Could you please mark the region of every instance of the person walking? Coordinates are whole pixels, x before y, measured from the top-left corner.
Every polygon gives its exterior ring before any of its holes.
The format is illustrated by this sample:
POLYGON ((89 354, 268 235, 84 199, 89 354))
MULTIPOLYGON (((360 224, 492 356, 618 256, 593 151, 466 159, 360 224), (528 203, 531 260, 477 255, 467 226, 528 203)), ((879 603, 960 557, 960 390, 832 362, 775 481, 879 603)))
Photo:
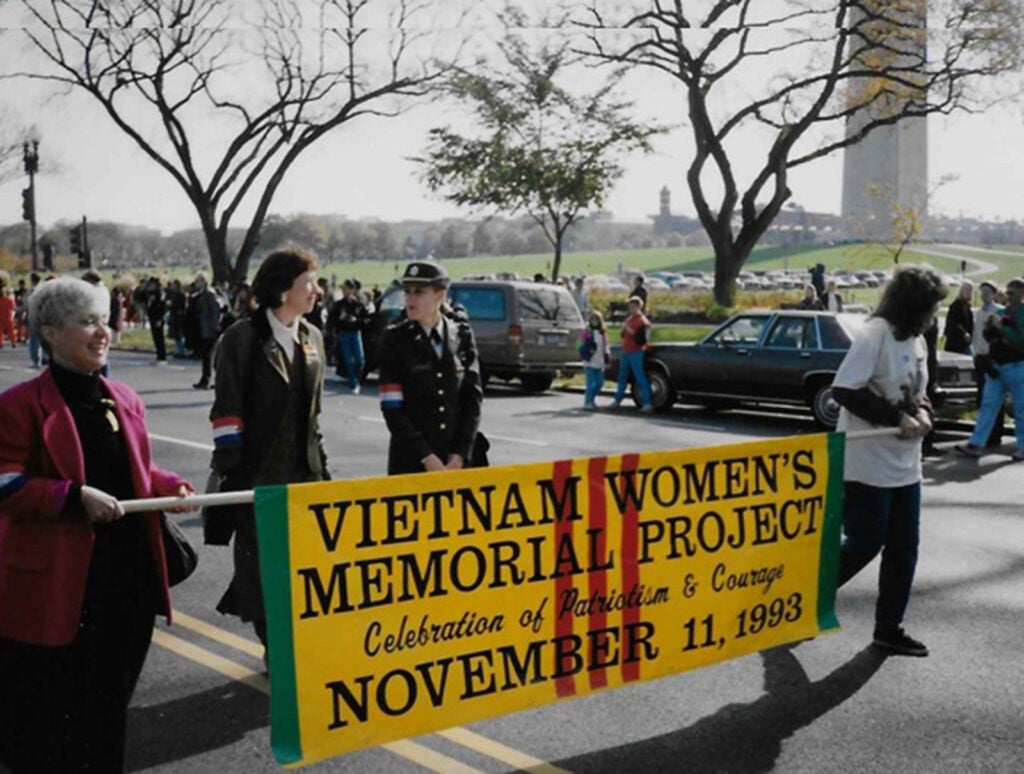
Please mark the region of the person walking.
POLYGON ((973 283, 969 281, 963 281, 960 286, 957 297, 950 304, 947 312, 943 334, 945 338, 944 351, 962 354, 971 354, 970 350, 972 341, 974 320, 971 304, 973 292, 973 283))
MULTIPOLYGON (((976 395, 976 406, 980 409, 986 377, 992 365, 989 343, 983 334, 992 319, 1002 315, 1003 308, 995 303, 995 296, 998 289, 994 283, 986 280, 980 283, 979 288, 981 304, 974 312, 971 347, 973 353, 975 382, 977 386, 976 395)), ((1005 422, 1005 405, 1000 405, 985 447, 990 448, 1001 446, 1005 422)))
POLYGON ((653 410, 650 388, 644 367, 644 354, 651 327, 651 323, 643 313, 644 302, 639 296, 632 296, 628 302, 629 313, 620 331, 622 346, 620 357, 617 388, 611 408, 616 409, 620 408, 631 374, 634 379, 641 401, 641 412, 650 414, 653 410))
POLYGON ((194 280, 195 291, 192 298, 197 338, 197 352, 202 362, 202 368, 200 380, 192 386, 197 389, 208 389, 210 385, 212 352, 220 331, 221 306, 217 296, 209 287, 205 275, 201 272, 194 280))
POLYGON ((406 319, 389 326, 385 331, 379 344, 380 406, 390 433, 387 467, 388 475, 464 468, 479 461, 483 443, 478 437, 483 394, 475 339, 468 321, 444 314, 443 309, 450 278, 442 265, 427 261, 413 261, 406 266, 401 280, 405 295, 406 319))
POLYGON ((906 266, 896 272, 884 290, 877 310, 857 333, 833 380, 833 396, 841 408, 836 430, 849 433, 881 427, 898 428, 898 435, 847 440, 845 453, 843 536, 837 585, 842 586, 881 553, 874 635, 875 646, 892 655, 928 656, 927 646, 908 635, 902 627, 911 592, 919 548, 922 467, 921 443, 934 423, 927 395, 927 348, 921 334, 929 327, 947 291, 938 274, 926 267, 906 266))
POLYGON ((608 356, 608 346, 607 333, 602 314, 596 310, 592 310, 588 317, 588 326, 581 333, 581 344, 579 350, 584 369, 585 380, 584 409, 593 411, 597 408, 595 400, 603 387, 608 356))
MULTIPOLYGON (((41 348, 39 340, 33 333, 31 326, 28 326, 28 338, 27 343, 31 366, 33 368, 41 368, 41 348)), ((40 275, 33 271, 30 275, 30 286, 25 293, 24 300, 26 311, 30 306, 30 300, 31 296, 40 285, 41 281, 40 275)))
POLYGON ((362 332, 370 315, 368 306, 360 295, 357 281, 353 279, 346 279, 343 284, 343 296, 333 304, 330 329, 334 331, 334 335, 337 341, 337 372, 339 376, 344 372, 352 394, 360 394, 360 380, 364 363, 364 352, 362 338, 362 332))
POLYGON ((1005 293, 1007 302, 1003 314, 991 317, 982 334, 989 343, 991 363, 986 373, 982 400, 974 430, 968 442, 955 447, 960 453, 973 457, 979 457, 992 432, 998 413, 1003 406, 1006 394, 1010 394, 1014 413, 1016 448, 1011 457, 1016 461, 1024 460, 1024 279, 1013 279, 1007 285, 1005 293))
MULTIPOLYGON (((270 254, 261 263, 251 287, 259 308, 248 318, 237 321, 225 332, 217 348, 215 398, 210 412, 215 446, 210 466, 219 491, 244 491, 259 486, 327 480, 329 476, 319 423, 323 385, 324 353, 321 333, 302 317, 313 307, 317 291, 315 280, 316 261, 313 255, 297 248, 286 248, 270 254)), ((204 514, 204 534, 207 545, 227 545, 233 536, 234 574, 216 609, 250 623, 266 649, 267 639, 253 505, 208 508, 204 514)))
POLYGON ((51 360, 48 370, 0 394, 0 643, 0 769, 17 774, 58 774, 123 771, 128 706, 148 652, 157 613, 170 619, 171 607, 159 512, 125 515, 120 500, 192 494, 190 483, 152 463, 143 402, 129 386, 100 376, 110 344, 108 291, 69 276, 41 284, 30 298, 29 325, 51 360))

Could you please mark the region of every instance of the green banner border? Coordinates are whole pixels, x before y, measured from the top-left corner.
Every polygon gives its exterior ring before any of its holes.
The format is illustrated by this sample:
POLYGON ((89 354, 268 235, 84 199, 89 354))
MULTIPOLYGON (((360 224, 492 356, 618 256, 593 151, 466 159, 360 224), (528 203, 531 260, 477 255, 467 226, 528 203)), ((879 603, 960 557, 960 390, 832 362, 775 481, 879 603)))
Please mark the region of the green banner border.
POLYGON ((254 495, 260 567, 267 624, 268 641, 271 645, 271 746, 276 760, 283 765, 293 764, 302 760, 302 751, 297 693, 292 625, 288 504, 288 486, 256 487, 254 495))
POLYGON ((844 468, 846 437, 844 432, 832 432, 827 435, 828 463, 828 482, 826 494, 826 504, 820 549, 818 591, 818 626, 823 631, 838 628, 839 624, 835 612, 835 603, 841 542, 841 531, 844 496, 844 468))

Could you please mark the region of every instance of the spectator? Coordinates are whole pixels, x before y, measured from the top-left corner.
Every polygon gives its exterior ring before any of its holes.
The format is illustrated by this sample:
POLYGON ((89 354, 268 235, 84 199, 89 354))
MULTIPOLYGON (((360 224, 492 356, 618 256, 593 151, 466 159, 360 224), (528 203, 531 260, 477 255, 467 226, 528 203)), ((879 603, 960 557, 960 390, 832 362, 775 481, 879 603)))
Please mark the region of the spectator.
POLYGON ((878 308, 857 334, 833 381, 833 395, 841 407, 837 429, 849 433, 880 427, 899 428, 898 435, 848 440, 845 451, 843 537, 837 585, 842 586, 882 552, 875 614, 874 645, 893 655, 928 656, 927 646, 906 634, 902 626, 912 587, 919 547, 921 491, 921 440, 934 424, 926 394, 927 374, 927 349, 921 335, 931 324, 946 290, 936 272, 924 267, 907 266, 898 271, 885 288, 878 308))
POLYGON ((23 343, 28 341, 27 312, 27 303, 28 291, 26 287, 24 279, 19 279, 17 288, 14 293, 16 301, 16 317, 15 319, 17 340, 23 343))
POLYGON ((650 414, 653 410, 650 388, 644 367, 644 355, 651 325, 642 312, 644 305, 643 300, 637 296, 631 296, 628 302, 628 315, 620 331, 622 346, 620 357, 617 388, 612 405, 613 410, 620 408, 631 374, 635 382, 641 401, 641 412, 650 414))
MULTIPOLYGON (((318 420, 322 402, 324 355, 321 333, 303 318, 316 301, 315 256, 295 247, 273 252, 262 261, 252 285, 258 308, 250 318, 237 321, 225 332, 217 352, 217 373, 214 402, 210 412, 215 444, 211 465, 223 491, 247 490, 259 486, 318 481, 329 478, 318 420)), ((204 531, 207 544, 227 545, 233 535, 234 575, 216 609, 250 623, 266 649, 267 639, 253 505, 226 509, 208 508, 204 531)))
POLYGON ((119 342, 124 323, 124 303, 125 293, 121 286, 115 286, 111 292, 110 307, 108 326, 111 332, 111 342, 115 344, 119 342))
POLYGON ((166 292, 168 311, 168 335, 175 344, 176 358, 185 356, 184 333, 184 322, 186 307, 186 297, 179 280, 173 279, 169 284, 166 292))
POLYGON ((817 297, 820 297, 825 291, 825 265, 818 262, 815 266, 809 269, 810 277, 810 282, 815 291, 817 297))
POLYGON ((640 298, 642 302, 642 309, 648 309, 648 290, 645 284, 645 279, 643 275, 637 275, 634 279, 634 285, 629 296, 640 298))
POLYGON ((389 475, 418 472, 460 469, 479 462, 478 455, 483 451, 478 433, 483 393, 476 347, 471 328, 466 320, 447 316, 442 311, 449 280, 443 265, 415 260, 407 265, 402 278, 406 302, 406 318, 386 328, 379 347, 381 410, 390 432, 387 469, 389 475))
POLYGON ((192 387, 199 389, 206 389, 210 388, 211 368, 211 355, 219 332, 221 313, 221 306, 217 297, 208 286, 205 275, 201 273, 196 276, 194 283, 195 291, 192 298, 195 317, 198 353, 202 361, 201 379, 192 387))
POLYGON ((9 341, 11 347, 15 348, 17 339, 15 320, 17 305, 13 290, 8 285, 1 285, 0 290, 0 346, 2 348, 5 338, 9 341))
POLYGON ((30 300, 29 327, 50 356, 50 369, 0 395, 0 552, 6 568, 0 577, 0 768, 16 774, 42 772, 123 772, 128 705, 145 660, 157 614, 170 615, 170 602, 159 514, 154 512, 125 517, 119 500, 191 494, 193 488, 179 476, 156 467, 150 457, 143 402, 128 386, 100 377, 109 348, 107 291, 78 279, 62 278, 41 284, 30 300))
POLYGON ((944 327, 945 351, 963 354, 970 354, 973 331, 973 313, 971 307, 971 299, 973 291, 973 283, 965 281, 961 283, 957 297, 952 301, 948 309, 944 327))
MULTIPOLYGON (((32 368, 38 368, 41 366, 40 343, 37 337, 33 334, 31 326, 28 327, 28 349, 32 368)), ((33 272, 30 275, 30 286, 25 295, 24 300, 25 308, 29 309, 31 295, 37 289, 40 284, 41 279, 39 273, 33 272)))
POLYGON ((607 333, 602 315, 599 311, 595 310, 589 314, 587 327, 581 333, 580 355, 584 366, 585 384, 585 391, 583 408, 587 410, 593 410, 597 408, 595 401, 603 386, 605 379, 605 370, 608 358, 608 346, 607 333))
POLYGON ((152 276, 147 283, 146 294, 146 313, 156 353, 155 365, 165 365, 167 356, 165 338, 165 320, 168 309, 167 298, 160 278, 152 276))
POLYGON ((581 314, 586 316, 588 311, 588 295, 585 286, 585 276, 579 275, 574 280, 572 292, 572 296, 581 314))
POLYGON ((359 293, 356 279, 346 279, 343 284, 343 296, 333 305, 331 329, 337 341, 337 372, 340 377, 343 371, 347 377, 350 389, 353 394, 360 394, 360 380, 364 362, 364 352, 362 338, 362 332, 369 317, 369 309, 359 293))
POLYGON ((829 279, 826 286, 826 292, 819 297, 824 310, 831 312, 839 313, 843 311, 843 300, 841 296, 837 291, 837 282, 833 279, 829 279))
MULTIPOLYGON (((992 319, 1002 315, 1004 309, 995 303, 996 285, 989 281, 983 281, 980 286, 981 305, 974 311, 972 340, 971 347, 973 353, 975 381, 977 386, 976 397, 976 404, 980 409, 987 372, 991 369, 990 346, 983 333, 992 319)), ((1001 446, 1005 422, 1005 406, 1000 404, 991 432, 985 445, 989 448, 1001 446)))
POLYGON ((1016 448, 1011 457, 1016 461, 1024 460, 1024 279, 1013 279, 1007 285, 1006 292, 1007 305, 1002 315, 993 316, 982 333, 990 345, 990 366, 986 374, 982 401, 974 430, 968 442, 954 447, 960 452, 972 457, 980 456, 995 424, 996 418, 1007 394, 1011 396, 1014 413, 1016 448))
POLYGON ((796 308, 802 310, 820 310, 824 309, 822 301, 818 297, 815 287, 810 284, 804 285, 804 296, 798 304, 796 308))

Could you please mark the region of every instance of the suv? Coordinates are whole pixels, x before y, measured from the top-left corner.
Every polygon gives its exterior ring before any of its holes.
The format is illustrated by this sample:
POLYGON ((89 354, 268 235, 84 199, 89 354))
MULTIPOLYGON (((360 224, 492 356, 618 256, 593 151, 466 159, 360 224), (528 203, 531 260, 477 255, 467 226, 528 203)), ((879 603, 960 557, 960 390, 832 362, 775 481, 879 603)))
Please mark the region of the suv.
MULTIPOLYGON (((448 303, 465 309, 475 336, 480 360, 482 378, 485 384, 490 379, 519 380, 526 391, 539 392, 549 388, 557 371, 577 370, 581 369, 577 348, 584 323, 579 310, 567 289, 561 286, 524 281, 453 280, 448 291, 448 303)), ((405 300, 401 284, 395 282, 384 292, 366 334, 367 371, 376 368, 378 343, 385 327, 399 318, 404 310, 405 300)))

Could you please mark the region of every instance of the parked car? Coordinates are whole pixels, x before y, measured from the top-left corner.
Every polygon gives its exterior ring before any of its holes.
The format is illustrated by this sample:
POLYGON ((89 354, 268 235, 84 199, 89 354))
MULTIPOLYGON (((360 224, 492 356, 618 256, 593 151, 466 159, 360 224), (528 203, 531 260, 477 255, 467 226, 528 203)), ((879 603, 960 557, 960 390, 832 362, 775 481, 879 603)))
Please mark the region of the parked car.
MULTIPOLYGON (((695 344, 651 344, 645 355, 645 368, 651 384, 652 402, 656 410, 666 410, 679 398, 719 409, 746 403, 807 405, 818 423, 831 430, 837 424, 839 409, 831 394, 831 384, 856 332, 868 317, 857 314, 788 310, 780 311, 749 311, 736 314, 695 344)), ((955 401, 973 405, 975 386, 972 358, 940 351, 936 403, 955 401)), ((619 349, 616 345, 611 352, 611 378, 617 378, 619 349)))
MULTIPOLYGON (((584 323, 578 308, 565 287, 526 281, 470 280, 459 279, 452 282, 448 294, 449 302, 465 309, 476 339, 483 379, 519 380, 526 391, 539 392, 549 388, 556 373, 582 369, 577 349, 584 323)), ((384 293, 364 337, 368 372, 376 369, 378 344, 385 327, 404 315, 405 297, 401 285, 395 281, 384 293)))

